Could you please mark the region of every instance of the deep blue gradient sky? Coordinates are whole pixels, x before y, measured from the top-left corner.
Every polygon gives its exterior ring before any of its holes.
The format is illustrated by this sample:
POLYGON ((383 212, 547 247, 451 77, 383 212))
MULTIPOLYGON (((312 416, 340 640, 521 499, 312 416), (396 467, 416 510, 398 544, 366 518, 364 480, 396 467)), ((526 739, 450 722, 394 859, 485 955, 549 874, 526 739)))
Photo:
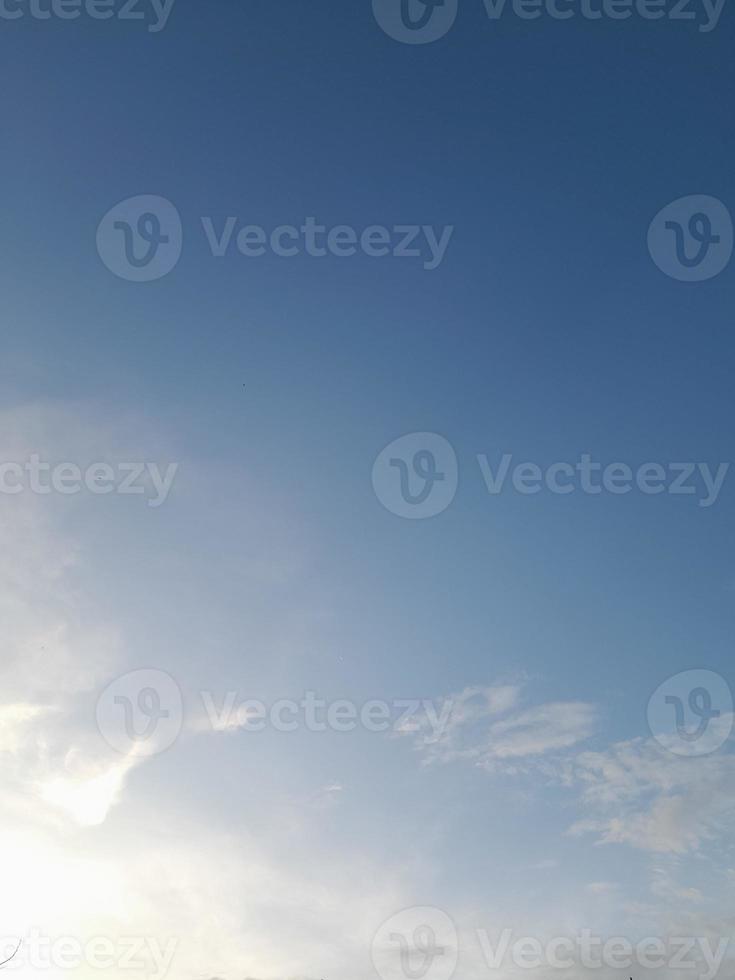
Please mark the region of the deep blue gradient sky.
MULTIPOLYGON (((501 682, 517 683, 528 703, 594 703, 600 720, 587 747, 601 750, 646 735, 645 706, 656 686, 675 672, 702 666, 732 677, 734 483, 727 482, 715 507, 699 508, 694 497, 487 495, 475 458, 575 462, 585 451, 604 463, 691 460, 716 464, 732 459, 735 353, 732 264, 710 282, 687 283, 666 277, 645 247, 649 221, 668 202, 688 194, 712 194, 735 212, 734 23, 730 7, 710 34, 685 21, 488 20, 481 1, 462 0, 454 30, 436 43, 411 48, 385 36, 365 0, 177 0, 166 29, 153 35, 137 22, 1 20, 4 307, 0 404, 9 422, 38 411, 55 452, 90 453, 113 427, 127 456, 148 446, 181 463, 175 491, 159 512, 102 498, 53 515, 90 558, 73 583, 125 636, 121 667, 158 666, 175 674, 190 701, 201 687, 274 699, 314 689, 333 697, 437 697, 501 682), (200 222, 202 215, 274 227, 314 216, 327 225, 453 224, 454 237, 438 270, 404 259, 210 256, 200 222), (386 512, 373 493, 370 476, 375 456, 396 437, 421 431, 441 433, 458 453, 461 482, 452 507, 431 521, 404 521, 386 512), (104 267, 94 247, 97 224, 114 203, 142 193, 174 201, 185 225, 183 258, 167 278, 145 285, 117 279, 104 267)), ((624 842, 602 847, 566 831, 584 815, 566 776, 479 772, 468 764, 423 767, 405 740, 304 738, 267 733, 255 749, 241 739, 193 739, 135 772, 93 849, 163 832, 145 806, 172 807, 191 833, 247 834, 277 864, 318 879, 318 861, 354 853, 392 881, 404 904, 437 904, 487 926, 500 898, 524 922, 566 893, 565 921, 580 927, 586 886, 603 880, 641 897, 667 851, 624 842), (283 814, 333 782, 343 798, 297 832, 283 814), (560 862, 553 883, 538 878, 544 860, 560 862)), ((305 940, 294 939, 293 959, 245 954, 250 939, 229 929, 232 976, 323 975, 305 940)), ((723 881, 702 881, 695 854, 680 883, 722 897, 723 881)), ((370 975, 345 937, 331 965, 370 975)), ((613 903, 599 915, 611 930, 630 913, 613 903)), ((189 931, 186 916, 173 904, 164 926, 189 931)), ((255 932, 277 928, 248 900, 255 932)), ((730 837, 717 843, 725 866, 735 867, 730 837)), ((376 899, 375 926, 397 908, 376 899)), ((325 871, 325 887, 354 912, 325 871)), ((230 980, 227 962, 210 966, 230 980)))
MULTIPOLYGON (((732 22, 727 8, 715 32, 703 35, 687 22, 489 21, 481 4, 463 4, 453 32, 435 44, 411 49, 377 30, 368 5, 216 2, 203 6, 179 0, 164 32, 150 35, 138 23, 17 21, 3 24, 3 60, 18 95, 6 103, 6 321, 5 397, 87 397, 148 412, 176 430, 183 450, 241 459, 317 511, 321 532, 353 554, 377 585, 399 539, 416 534, 375 510, 365 472, 379 448, 401 433, 424 429, 448 436, 469 469, 477 452, 551 462, 590 451, 605 460, 728 459, 732 401, 731 269, 706 284, 670 281, 651 264, 644 235, 654 213, 672 198, 701 191, 733 203, 732 22), (442 266, 430 274, 406 260, 210 257, 198 221, 205 213, 221 223, 229 213, 271 227, 313 214, 326 223, 453 223, 455 236, 442 266), (141 288, 111 277, 96 257, 93 234, 100 217, 116 200, 148 191, 174 200, 189 231, 181 264, 167 279, 141 288), (367 547, 382 532, 388 551, 367 547)), ((456 511, 410 544, 405 582, 443 579, 431 556, 437 538, 462 564, 459 619, 477 623, 484 594, 497 592, 497 565, 505 578, 531 576, 543 590, 534 602, 571 603, 582 620, 590 602, 610 603, 609 584, 642 615, 648 591, 665 623, 688 596, 696 637, 705 629, 717 648, 720 593, 709 578, 728 581, 729 499, 706 514, 682 500, 488 499, 476 469, 462 482, 456 511)), ((619 641, 616 658, 640 655, 619 641)), ((584 669, 606 669, 593 654, 584 669)))

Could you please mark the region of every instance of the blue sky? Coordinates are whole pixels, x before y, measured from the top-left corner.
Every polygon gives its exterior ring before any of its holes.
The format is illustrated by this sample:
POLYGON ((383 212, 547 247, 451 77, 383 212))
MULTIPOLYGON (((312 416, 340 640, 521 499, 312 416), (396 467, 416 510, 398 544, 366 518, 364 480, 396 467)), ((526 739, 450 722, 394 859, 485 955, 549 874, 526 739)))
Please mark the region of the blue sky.
MULTIPOLYGON (((142 21, 0 19, 0 41, 9 94, 3 109, 5 319, 0 367, 1 461, 24 464, 32 454, 81 467, 140 460, 178 466, 170 494, 155 508, 146 494, 2 494, 5 648, 0 669, 0 752, 7 788, 0 855, 21 885, 0 907, 7 935, 175 937, 171 975, 204 979, 375 977, 370 945, 382 922, 409 906, 442 908, 459 930, 459 977, 486 977, 474 930, 513 928, 521 935, 724 936, 732 929, 734 779, 732 739, 690 760, 659 744, 646 724, 649 699, 666 679, 692 669, 713 671, 732 685, 732 473, 709 508, 695 495, 627 493, 488 493, 477 457, 548 466, 590 455, 602 464, 722 464, 732 460, 732 263, 706 282, 682 282, 658 269, 647 249, 648 225, 669 202, 707 194, 734 212, 732 11, 707 33, 690 20, 489 18, 482 1, 461 0, 453 29, 432 44, 404 45, 380 29, 369 4, 176 0, 164 30, 151 33, 142 21), (211 255, 201 218, 221 229, 228 216, 270 230, 315 216, 323 225, 453 228, 445 255, 433 271, 414 258, 211 255), (280 699, 417 700, 452 705, 452 720, 437 740, 421 721, 416 732, 212 731, 201 692, 221 702, 229 690, 269 705, 280 699), (106 269, 94 243, 100 221, 120 201, 146 194, 170 200, 183 221, 183 254, 169 274, 151 283, 130 282, 106 269), (173 745, 149 758, 117 752, 94 722, 107 685, 142 667, 170 673, 183 695, 182 727, 173 745), (381 504, 370 477, 377 457, 391 442, 414 432, 445 438, 459 462, 456 494, 447 509, 428 520, 404 520, 381 504)), ((719 976, 735 976, 729 956, 719 976)))

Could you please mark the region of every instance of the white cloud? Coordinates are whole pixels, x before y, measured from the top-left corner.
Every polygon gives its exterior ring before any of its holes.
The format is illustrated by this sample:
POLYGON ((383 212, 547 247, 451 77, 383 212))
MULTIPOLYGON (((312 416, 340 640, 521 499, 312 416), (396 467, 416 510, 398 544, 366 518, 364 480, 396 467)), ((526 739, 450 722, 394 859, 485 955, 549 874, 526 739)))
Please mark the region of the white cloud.
MULTIPOLYGON (((100 568, 69 520, 79 502, 24 494, 4 498, 0 518, 0 605, 4 634, 0 679, 0 750, 3 766, 3 830, 0 839, 0 865, 13 886, 0 894, 0 921, 7 936, 38 928, 51 937, 142 936, 180 940, 173 976, 205 976, 215 972, 232 979, 245 976, 347 975, 361 957, 368 973, 370 937, 382 919, 416 899, 404 885, 405 868, 377 867, 361 842, 321 848, 317 841, 343 795, 341 773, 325 772, 311 787, 304 784, 285 795, 284 808, 291 813, 299 833, 283 833, 289 819, 271 807, 266 819, 279 827, 259 826, 257 837, 246 830, 253 813, 265 807, 258 771, 247 771, 253 787, 245 813, 233 812, 225 771, 221 797, 192 799, 186 773, 177 772, 164 755, 156 758, 166 779, 164 791, 154 781, 134 783, 128 778, 141 759, 115 754, 95 730, 95 696, 112 677, 138 664, 139 650, 128 649, 124 624, 102 613, 83 586, 100 568), (190 804, 182 809, 179 791, 190 804)), ((0 459, 21 460, 34 451, 55 459, 109 458, 104 430, 66 410, 32 410, 0 415, 0 432, 14 432, 12 441, 0 442, 0 459)), ((303 549, 293 536, 275 545, 270 532, 257 545, 265 562, 243 562, 247 585, 291 581, 302 560, 303 549)), ((300 606, 290 591, 280 634, 286 655, 305 634, 300 606)), ((281 522, 270 501, 264 510, 275 527, 281 522)), ((213 669, 199 655, 191 671, 213 669)), ((21 965, 15 977, 31 977, 31 970, 21 965)), ((250 508, 247 520, 258 523, 257 509, 250 508)), ((81 970, 76 976, 98 976, 98 972, 81 970)), ((193 762, 191 779, 202 773, 193 762)), ((211 473, 204 490, 211 495, 211 473)), ((262 616, 272 621, 270 606, 262 616)))
POLYGON ((616 883, 605 881, 590 882, 586 887, 586 891, 594 895, 603 895, 608 894, 617 890, 618 886, 616 883))
POLYGON ((683 902, 702 903, 705 897, 699 889, 691 886, 683 886, 674 880, 668 870, 655 866, 651 871, 651 893, 667 901, 678 903, 683 902))
POLYGON ((487 687, 470 687, 443 700, 452 707, 448 722, 438 732, 424 716, 418 725, 399 733, 414 737, 417 748, 425 753, 427 761, 447 763, 459 760, 470 761, 483 769, 516 772, 520 764, 568 749, 591 736, 595 730, 597 711, 593 705, 581 702, 552 702, 518 710, 522 689, 517 685, 498 685, 487 687))
POLYGON ((730 821, 735 810, 735 755, 722 754, 690 759, 669 753, 652 740, 638 739, 615 744, 605 751, 580 753, 574 761, 574 777, 582 788, 582 802, 593 814, 578 821, 570 828, 573 834, 594 833, 600 843, 626 843, 638 849, 660 853, 683 854, 697 850, 729 829, 730 821))
POLYGON ((53 709, 47 706, 37 705, 26 703, 11 703, 0 706, 0 752, 15 755, 26 745, 33 722, 53 709))
MULTIPOLYGON (((120 627, 102 617, 79 584, 84 574, 90 574, 86 554, 77 536, 67 529, 70 509, 78 506, 74 500, 56 495, 25 493, 3 496, 0 512, 0 614, 3 624, 3 656, 0 665, 0 753, 4 754, 4 790, 7 807, 36 823, 70 820, 83 825, 99 824, 119 798, 127 775, 139 759, 115 757, 96 730, 93 720, 95 692, 125 659, 124 644, 120 627)), ((33 406, 0 414, 0 461, 22 461, 35 452, 49 459, 107 458, 101 452, 109 433, 79 412, 64 406, 33 406)))
POLYGON ((593 705, 581 702, 555 702, 532 708, 490 726, 489 758, 501 759, 543 755, 569 748, 586 739, 594 733, 597 711, 593 705))
POLYGON ((37 783, 37 791, 40 799, 70 815, 81 826, 95 826, 103 823, 113 805, 119 801, 127 775, 143 759, 131 754, 117 761, 90 763, 87 759, 80 765, 73 765, 68 757, 63 772, 50 775, 37 783))

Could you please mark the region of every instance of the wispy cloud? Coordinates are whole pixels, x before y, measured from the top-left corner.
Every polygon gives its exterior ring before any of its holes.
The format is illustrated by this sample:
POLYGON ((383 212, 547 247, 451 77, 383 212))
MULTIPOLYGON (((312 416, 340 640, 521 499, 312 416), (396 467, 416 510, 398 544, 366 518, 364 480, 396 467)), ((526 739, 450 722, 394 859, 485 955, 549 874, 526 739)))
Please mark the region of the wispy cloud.
POLYGON ((486 770, 515 772, 526 763, 571 748, 594 734, 599 712, 594 705, 582 702, 553 702, 521 708, 523 690, 520 685, 505 684, 484 687, 469 687, 444 699, 444 703, 451 707, 445 723, 439 729, 424 718, 416 725, 398 734, 413 736, 417 749, 424 753, 427 762, 449 763, 456 761, 469 761, 486 770))
POLYGON ((615 892, 618 887, 616 883, 607 881, 597 881, 588 884, 585 889, 589 893, 595 895, 606 895, 615 892))
MULTIPOLYGON (((85 548, 69 527, 67 508, 76 506, 72 499, 29 493, 4 496, 0 519, 0 613, 3 623, 3 656, 0 665, 0 752, 4 757, 5 796, 8 807, 24 812, 35 822, 67 820, 84 825, 100 824, 121 795, 128 773, 142 760, 136 757, 119 758, 105 744, 92 724, 95 691, 126 659, 121 627, 100 614, 79 584, 81 574, 89 573, 85 548)), ((56 455, 72 459, 98 456, 106 441, 116 441, 102 424, 70 406, 35 405, 0 414, 0 460, 20 460, 53 446, 56 455)))
POLYGON ((625 843, 639 849, 660 853, 684 854, 698 849, 727 830, 735 808, 735 755, 721 754, 693 759, 684 758, 665 751, 652 739, 638 738, 613 745, 604 752, 583 752, 574 760, 574 777, 582 789, 582 802, 591 812, 590 816, 577 821, 571 828, 571 834, 595 833, 599 843, 625 843))

